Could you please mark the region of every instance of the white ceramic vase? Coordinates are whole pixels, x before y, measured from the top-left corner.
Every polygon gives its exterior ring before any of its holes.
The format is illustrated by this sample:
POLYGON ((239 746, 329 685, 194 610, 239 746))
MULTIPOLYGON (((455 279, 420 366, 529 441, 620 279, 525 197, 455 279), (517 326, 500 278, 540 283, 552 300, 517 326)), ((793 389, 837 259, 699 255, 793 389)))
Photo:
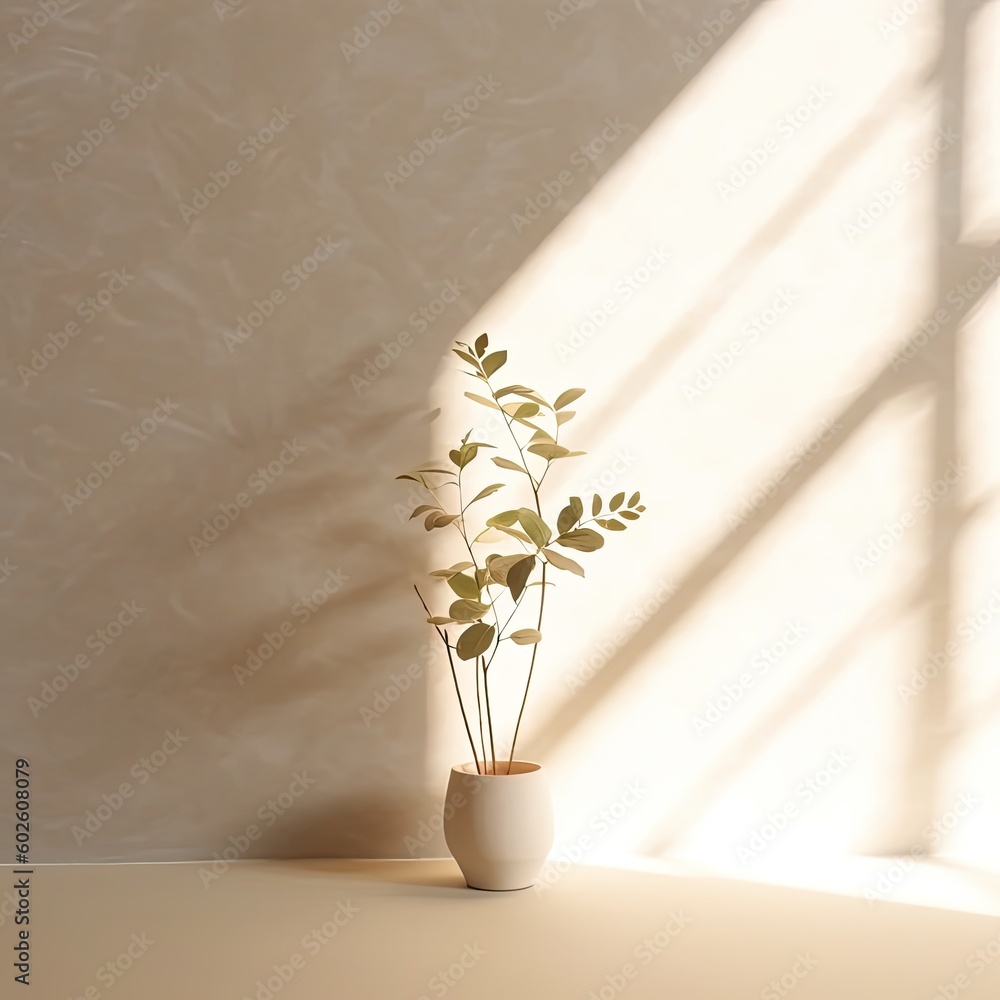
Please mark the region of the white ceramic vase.
MULTIPOLYGON (((516 760, 510 765, 510 773, 478 774, 473 762, 452 767, 444 809, 444 833, 448 847, 458 864, 469 887, 486 890, 512 890, 530 887, 535 881, 552 847, 554 835, 554 819, 551 795, 545 773, 538 763, 516 760)), ((498 761, 498 769, 508 766, 498 761)))

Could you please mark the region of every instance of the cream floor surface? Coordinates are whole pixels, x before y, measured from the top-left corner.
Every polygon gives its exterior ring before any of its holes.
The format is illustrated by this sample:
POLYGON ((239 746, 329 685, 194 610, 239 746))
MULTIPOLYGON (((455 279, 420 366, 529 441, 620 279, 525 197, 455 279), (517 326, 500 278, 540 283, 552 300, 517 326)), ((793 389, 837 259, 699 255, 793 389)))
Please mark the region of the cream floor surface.
MULTIPOLYGON (((264 861, 212 867, 197 863, 36 867, 31 878, 30 936, 31 986, 15 984, 10 958, 17 928, 6 906, 0 936, 5 959, 0 996, 47 999, 182 1000, 409 1000, 448 996, 460 1000, 527 999, 730 1000, 795 996, 795 1000, 936 1000, 996 1000, 1000 993, 999 953, 1000 917, 862 898, 714 877, 694 877, 585 866, 573 867, 546 889, 494 894, 468 890, 450 861, 264 861)), ((7 867, 1 897, 17 879, 7 867)))

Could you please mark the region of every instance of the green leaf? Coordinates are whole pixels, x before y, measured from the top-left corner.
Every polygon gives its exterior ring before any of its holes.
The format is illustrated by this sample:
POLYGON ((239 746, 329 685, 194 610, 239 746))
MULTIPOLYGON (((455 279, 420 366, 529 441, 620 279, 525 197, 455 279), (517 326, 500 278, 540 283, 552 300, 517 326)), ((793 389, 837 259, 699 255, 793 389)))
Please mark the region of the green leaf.
POLYGON ((536 391, 525 387, 518 387, 513 390, 513 394, 521 396, 551 410, 552 406, 536 391))
POLYGON ((447 475, 451 475, 454 470, 446 470, 434 468, 422 468, 422 469, 415 470, 420 473, 439 473, 447 475))
POLYGON ((527 508, 519 508, 518 513, 518 519, 527 534, 535 545, 540 548, 547 544, 552 537, 551 530, 537 513, 527 508))
POLYGON ((555 444, 556 442, 549 432, 539 427, 530 439, 531 443, 544 442, 555 444))
POLYGON ((540 408, 538 404, 534 402, 513 402, 502 405, 502 410, 515 419, 522 420, 536 415, 540 412, 540 408))
POLYGON ((557 413, 557 425, 561 426, 573 419, 576 415, 576 411, 564 410, 557 413))
POLYGON ((478 601, 470 599, 462 599, 452 603, 449 609, 449 615, 459 622, 467 622, 479 619, 487 612, 489 606, 478 601))
POLYGON ((519 599, 535 566, 536 558, 532 555, 522 558, 509 569, 507 575, 507 584, 515 601, 519 599))
POLYGON ((628 510, 622 510, 618 512, 618 516, 627 520, 639 520, 640 514, 636 512, 628 510))
POLYGON ((557 544, 583 552, 595 551, 604 545, 604 538, 597 532, 589 528, 582 528, 562 535, 555 540, 557 544))
POLYGON ((478 371, 480 368, 480 364, 476 358, 464 351, 453 348, 453 352, 457 354, 459 357, 468 362, 478 371))
POLYGON ((640 492, 636 491, 631 497, 628 504, 629 508, 634 508, 639 503, 640 497, 640 492))
POLYGON ((495 626, 480 622, 472 625, 461 634, 456 645, 456 651, 459 659, 467 661, 474 659, 484 654, 491 647, 495 634, 495 626))
POLYGON ((560 458, 566 457, 570 454, 569 450, 562 446, 553 443, 539 442, 538 443, 529 445, 526 450, 531 453, 541 456, 549 461, 553 461, 560 458))
POLYGON ((577 524, 580 518, 572 506, 568 505, 561 510, 558 516, 557 523, 557 528, 560 534, 570 530, 577 524))
POLYGON ((557 568, 571 572, 581 577, 585 576, 584 570, 578 563, 550 548, 545 548, 542 551, 550 563, 557 568))
POLYGON ((432 571, 429 575, 436 577, 448 578, 467 569, 472 568, 474 564, 468 561, 456 563, 450 568, 432 571))
POLYGON ((570 499, 570 505, 577 519, 578 520, 582 519, 584 510, 582 500, 576 496, 572 496, 570 499))
POLYGON ((626 525, 615 519, 597 519, 596 523, 607 530, 618 531, 626 530, 626 525))
POLYGON ((437 617, 433 617, 427 618, 426 621, 434 625, 441 625, 454 623, 455 619, 448 617, 435 616, 437 617))
POLYGON ((487 519, 486 524, 492 527, 501 526, 511 526, 517 522, 518 518, 518 510, 508 510, 495 515, 487 519))
POLYGON ((528 535, 521 531, 512 527, 497 525, 496 530, 507 534, 525 543, 532 544, 532 540, 528 535))
POLYGON ((435 505, 423 504, 414 509, 410 516, 410 520, 422 514, 432 510, 437 511, 441 509, 435 505))
POLYGON ((475 573, 477 586, 478 586, 480 593, 489 581, 489 574, 487 568, 478 568, 475 573))
POLYGON ((403 474, 394 478, 397 480, 407 480, 416 482, 420 483, 421 481, 413 475, 407 474, 403 474))
POLYGON ((487 376, 491 376, 507 362, 507 351, 499 351, 485 357, 482 363, 482 369, 487 376))
POLYGON ((488 566, 491 578, 497 583, 503 586, 507 586, 507 575, 510 569, 518 562, 527 557, 523 553, 514 555, 502 556, 497 556, 488 560, 488 566))
POLYGON ((499 410, 499 407, 494 400, 488 398, 471 392, 465 392, 464 395, 474 401, 494 410, 499 410))
POLYGON ((619 493, 615 494, 610 503, 610 511, 616 511, 624 503, 625 497, 624 491, 619 493))
POLYGON ((516 644, 521 645, 535 644, 541 641, 542 637, 541 633, 533 629, 521 629, 511 634, 510 637, 516 644))
POLYGON ((592 505, 592 516, 596 517, 601 512, 602 506, 602 501, 599 495, 595 494, 592 505))
POLYGON ((448 580, 449 585, 458 597, 476 601, 478 601, 481 595, 481 590, 473 578, 463 573, 455 575, 448 580))
POLYGON ((488 346, 489 340, 487 333, 484 333, 478 337, 475 343, 475 350, 478 357, 482 358, 488 346))
POLYGON ((462 454, 459 449, 453 449, 449 451, 449 457, 454 464, 460 468, 461 468, 462 454))
POLYGON ((529 475, 526 469, 520 465, 507 459, 499 457, 493 457, 492 460, 498 467, 513 471, 521 472, 522 474, 529 475))
POLYGON ((582 396, 586 392, 585 388, 569 389, 562 393, 557 399, 554 406, 555 410, 560 410, 582 396))
POLYGON ((504 488, 506 484, 502 483, 497 483, 486 487, 477 494, 469 503, 469 505, 494 494, 499 490, 504 488))
POLYGON ((515 384, 498 389, 495 394, 498 399, 506 395, 518 393, 531 393, 535 391, 522 385, 515 384))

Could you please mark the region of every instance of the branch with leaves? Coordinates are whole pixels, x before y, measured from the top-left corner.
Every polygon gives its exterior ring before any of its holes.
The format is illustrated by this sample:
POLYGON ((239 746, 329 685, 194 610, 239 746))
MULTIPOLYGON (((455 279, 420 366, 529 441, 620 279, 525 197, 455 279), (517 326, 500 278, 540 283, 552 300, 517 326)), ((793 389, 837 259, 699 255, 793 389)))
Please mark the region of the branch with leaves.
POLYGON ((466 502, 462 474, 484 450, 497 450, 495 445, 470 439, 470 430, 449 453, 450 467, 421 468, 396 478, 420 483, 432 499, 413 510, 411 519, 422 516, 425 530, 452 527, 460 533, 468 559, 431 572, 430 577, 446 581, 455 597, 444 615, 433 615, 417 587, 417 591, 428 617, 446 648, 462 716, 478 772, 497 774, 493 719, 489 690, 489 671, 502 642, 532 647, 528 676, 514 732, 506 773, 510 768, 541 640, 546 588, 555 584, 547 578, 549 568, 584 577, 584 568, 561 549, 589 554, 605 544, 604 532, 621 532, 645 511, 638 493, 613 495, 605 512, 602 496, 594 495, 587 519, 581 497, 570 496, 551 527, 543 515, 542 486, 554 462, 586 454, 560 445, 560 430, 577 415, 569 407, 585 393, 585 389, 567 389, 551 404, 534 389, 516 383, 495 389, 491 380, 507 362, 507 351, 489 351, 489 338, 484 332, 472 346, 458 341, 454 352, 468 367, 462 371, 480 383, 480 392, 464 392, 469 399, 500 414, 513 442, 517 457, 490 456, 495 467, 525 477, 534 505, 508 508, 485 518, 483 529, 474 534, 469 525, 470 509, 509 486, 503 482, 491 483, 466 502), (474 663, 479 746, 464 703, 454 659, 474 663), (509 631, 530 587, 540 587, 537 626, 509 631), (518 541, 522 551, 512 554, 490 553, 481 559, 477 553, 499 534, 518 541), (452 491, 447 501, 440 498, 445 488, 452 491), (457 638, 453 644, 450 629, 456 626, 457 638))

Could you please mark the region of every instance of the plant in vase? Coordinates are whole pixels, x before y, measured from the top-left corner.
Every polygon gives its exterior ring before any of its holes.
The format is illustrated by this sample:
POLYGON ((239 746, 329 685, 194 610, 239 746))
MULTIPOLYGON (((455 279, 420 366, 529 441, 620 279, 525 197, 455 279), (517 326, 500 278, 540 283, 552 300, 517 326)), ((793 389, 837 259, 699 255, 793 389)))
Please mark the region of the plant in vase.
POLYGON ((428 502, 415 507, 410 519, 422 516, 424 529, 454 528, 460 538, 462 559, 446 569, 433 570, 430 577, 446 581, 451 591, 447 613, 433 614, 419 587, 414 589, 446 652, 473 761, 452 769, 445 815, 445 837, 470 886, 489 889, 523 888, 532 884, 552 845, 553 827, 551 802, 541 766, 515 758, 515 749, 543 634, 542 629, 550 570, 584 576, 584 568, 566 552, 590 553, 604 546, 604 532, 622 532, 644 512, 639 493, 613 495, 605 510, 603 497, 595 494, 587 509, 579 496, 570 496, 551 526, 543 509, 543 485, 554 462, 584 454, 560 443, 561 430, 577 414, 569 408, 586 390, 566 389, 551 404, 533 388, 518 384, 495 387, 492 379, 507 363, 507 351, 492 351, 485 333, 472 346, 459 341, 453 351, 466 365, 464 372, 480 384, 464 396, 500 415, 513 446, 509 458, 498 453, 490 456, 493 466, 515 475, 529 504, 484 515, 482 503, 510 486, 505 481, 488 484, 473 495, 462 475, 481 455, 498 449, 492 444, 470 440, 471 430, 449 454, 449 461, 396 477, 416 482, 428 492, 428 502), (493 717, 489 673, 503 642, 530 648, 526 681, 506 761, 495 752, 499 720, 493 717), (463 699, 457 662, 471 664, 475 682, 475 714, 471 723, 471 698, 463 699), (527 597, 538 587, 537 614, 530 608, 532 627, 523 627, 527 597), (510 553, 490 551, 501 543, 520 550, 510 553), (479 531, 470 523, 475 516, 479 531))

